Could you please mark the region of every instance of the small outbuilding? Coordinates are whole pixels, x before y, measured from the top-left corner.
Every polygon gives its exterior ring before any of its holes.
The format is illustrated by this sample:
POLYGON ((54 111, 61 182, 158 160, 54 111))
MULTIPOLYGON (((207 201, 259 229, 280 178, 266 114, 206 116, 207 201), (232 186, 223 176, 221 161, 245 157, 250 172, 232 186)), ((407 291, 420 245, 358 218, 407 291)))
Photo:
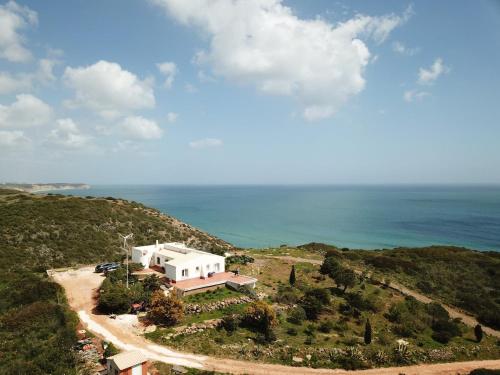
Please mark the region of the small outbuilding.
POLYGON ((108 375, 147 375, 148 369, 147 358, 139 351, 132 351, 120 353, 111 357, 107 358, 107 367, 108 375))

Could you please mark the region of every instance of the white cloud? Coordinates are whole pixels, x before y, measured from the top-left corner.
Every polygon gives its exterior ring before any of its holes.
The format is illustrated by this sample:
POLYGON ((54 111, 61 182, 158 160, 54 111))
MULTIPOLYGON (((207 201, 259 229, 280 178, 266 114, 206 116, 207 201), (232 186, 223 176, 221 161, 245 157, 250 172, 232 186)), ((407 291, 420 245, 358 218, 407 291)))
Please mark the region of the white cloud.
POLYGON ((54 67, 60 63, 59 61, 54 59, 44 58, 45 59, 40 59, 38 65, 38 70, 36 74, 38 80, 43 83, 47 83, 52 82, 56 80, 56 78, 53 71, 54 67))
POLYGON ((198 149, 213 148, 220 147, 223 145, 223 141, 219 139, 215 138, 206 138, 204 139, 197 140, 195 141, 189 142, 189 146, 194 149, 198 149))
POLYGON ((179 114, 174 112, 170 112, 168 113, 167 114, 167 120, 169 123, 173 123, 176 122, 179 116, 179 114))
POLYGON ((82 134, 76 123, 70 118, 63 119, 57 119, 57 127, 51 131, 48 137, 48 141, 53 144, 69 149, 79 149, 83 148, 88 145, 91 138, 89 136, 82 134))
POLYGON ((24 132, 16 130, 14 131, 8 131, 0 130, 0 145, 2 149, 3 147, 10 148, 14 148, 23 147, 30 144, 31 142, 24 134, 24 132))
POLYGON ((177 74, 177 67, 175 63, 171 62, 165 62, 161 63, 155 64, 160 72, 165 76, 165 80, 164 85, 167 88, 171 88, 176 74, 177 74))
POLYGON ((198 92, 199 91, 197 87, 190 83, 186 83, 184 87, 184 90, 188 93, 193 94, 198 92))
POLYGON ((215 74, 237 83, 253 85, 263 93, 295 97, 303 109, 303 116, 309 120, 317 120, 332 116, 350 98, 363 90, 365 85, 364 72, 366 66, 370 61, 370 52, 361 37, 370 38, 378 43, 384 42, 392 30, 407 21, 412 12, 410 7, 402 16, 392 14, 379 17, 359 15, 345 22, 334 25, 322 19, 307 20, 298 18, 289 7, 284 6, 280 0, 235 1, 231 0, 150 0, 162 7, 179 22, 201 28, 210 38, 209 50, 199 52, 196 57, 196 63, 211 65, 215 74))
POLYGON ((31 90, 32 86, 32 79, 30 75, 26 74, 21 74, 13 75, 7 72, 0 72, 0 94, 6 94, 18 92, 22 91, 26 92, 31 90))
POLYGON ((25 42, 24 38, 20 33, 21 30, 31 25, 36 25, 38 20, 36 12, 25 6, 19 6, 15 1, 10 1, 5 4, 0 6, 0 58, 2 58, 12 62, 25 62, 30 60, 32 56, 30 51, 24 46, 25 42))
POLYGON ((449 72, 449 68, 443 64, 443 60, 441 58, 437 58, 434 62, 429 69, 420 68, 419 73, 418 84, 428 85, 432 84, 443 74, 449 72))
POLYGON ((417 90, 408 90, 404 92, 403 97, 406 102, 420 101, 421 100, 430 95, 428 92, 417 90))
POLYGON ((411 56, 415 55, 419 52, 419 48, 413 48, 407 47, 404 43, 397 41, 395 41, 392 45, 393 51, 394 51, 402 55, 411 56))
POLYGON ((124 119, 120 125, 120 128, 125 137, 136 139, 147 140, 158 139, 162 137, 163 131, 158 125, 155 121, 150 120, 140 116, 129 116, 124 119))
POLYGON ((104 118, 115 118, 134 110, 146 108, 151 108, 155 106, 155 98, 150 80, 140 80, 137 76, 130 72, 121 68, 119 64, 102 60, 90 66, 73 68, 67 67, 64 74, 64 79, 67 85, 75 90, 75 99, 66 103, 70 106, 82 106, 90 109, 96 112, 104 118))
POLYGON ((29 94, 20 94, 16 96, 16 101, 8 106, 0 105, 0 127, 9 128, 24 128, 42 125, 47 123, 52 118, 52 110, 50 106, 41 100, 34 96, 29 94))
POLYGON ((204 71, 203 70, 199 70, 198 73, 198 78, 201 83, 211 83, 216 82, 216 79, 212 76, 208 74, 204 71))

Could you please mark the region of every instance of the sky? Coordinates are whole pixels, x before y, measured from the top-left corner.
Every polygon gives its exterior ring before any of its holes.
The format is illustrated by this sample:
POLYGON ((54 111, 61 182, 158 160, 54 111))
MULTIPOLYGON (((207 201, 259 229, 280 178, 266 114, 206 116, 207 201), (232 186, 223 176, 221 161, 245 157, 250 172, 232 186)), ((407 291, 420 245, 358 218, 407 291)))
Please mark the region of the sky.
POLYGON ((0 182, 83 182, 93 184, 339 184, 434 183, 451 184, 500 183, 500 2, 496 0, 386 1, 189 0, 99 0, 0 1, 0 182))

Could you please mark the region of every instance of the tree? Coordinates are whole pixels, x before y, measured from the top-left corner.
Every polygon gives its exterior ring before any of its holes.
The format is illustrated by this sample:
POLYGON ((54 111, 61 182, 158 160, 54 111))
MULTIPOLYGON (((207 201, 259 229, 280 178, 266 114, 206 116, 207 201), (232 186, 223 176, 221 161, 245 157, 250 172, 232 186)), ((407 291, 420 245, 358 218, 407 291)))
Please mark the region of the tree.
POLYGON ((274 310, 270 305, 263 301, 256 301, 249 305, 246 310, 244 317, 244 321, 246 324, 255 328, 261 332, 267 335, 276 324, 277 323, 276 314, 274 310))
POLYGON ((107 278, 103 283, 101 287, 101 291, 99 295, 98 308, 101 312, 108 313, 126 313, 130 309, 131 299, 129 291, 122 283, 113 284, 107 278))
POLYGON ((153 293, 151 300, 151 308, 148 314, 148 318, 157 324, 161 324, 165 325, 170 326, 174 325, 181 321, 183 317, 183 305, 181 300, 172 295, 166 296, 162 290, 158 290, 153 293))
POLYGON ((353 287, 356 283, 356 274, 352 270, 347 268, 343 268, 335 274, 333 278, 336 284, 340 286, 343 286, 343 292, 345 292, 349 287, 353 287))
POLYGON ((342 267, 338 261, 333 257, 326 257, 323 262, 320 268, 320 273, 324 275, 328 275, 329 277, 333 279, 335 275, 342 267))
POLYGON ((367 345, 371 343, 372 339, 372 328, 369 320, 367 319, 365 326, 364 339, 365 344, 367 345))
POLYGON ((476 337, 476 341, 479 343, 481 342, 483 337, 483 333, 482 326, 479 324, 477 324, 474 329, 475 337, 476 337))
POLYGON ((294 286, 296 281, 295 267, 296 266, 292 265, 291 272, 290 271, 289 281, 290 285, 294 286))
POLYGON ((148 276, 143 280, 143 284, 144 290, 152 293, 153 292, 159 289, 161 284, 159 277, 153 274, 148 276))
POLYGON ((323 306, 322 302, 318 298, 313 295, 308 295, 306 294, 302 299, 300 302, 300 305, 304 310, 308 319, 311 320, 316 320, 321 312, 323 308, 323 306))

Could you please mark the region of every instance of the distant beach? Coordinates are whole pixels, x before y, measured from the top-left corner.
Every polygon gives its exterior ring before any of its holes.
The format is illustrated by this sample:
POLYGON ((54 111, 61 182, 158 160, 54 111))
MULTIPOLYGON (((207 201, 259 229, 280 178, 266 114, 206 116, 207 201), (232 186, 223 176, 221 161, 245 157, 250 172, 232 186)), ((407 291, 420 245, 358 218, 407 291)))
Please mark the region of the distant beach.
POLYGON ((433 244, 462 246, 474 249, 500 251, 500 186, 292 186, 169 186, 153 185, 147 186, 125 185, 103 186, 96 185, 84 190, 66 190, 60 193, 84 196, 110 196, 133 200, 158 209, 234 244, 241 247, 261 247, 278 246, 282 244, 295 245, 314 241, 333 244, 341 247, 375 249, 403 246, 424 246, 433 244))

